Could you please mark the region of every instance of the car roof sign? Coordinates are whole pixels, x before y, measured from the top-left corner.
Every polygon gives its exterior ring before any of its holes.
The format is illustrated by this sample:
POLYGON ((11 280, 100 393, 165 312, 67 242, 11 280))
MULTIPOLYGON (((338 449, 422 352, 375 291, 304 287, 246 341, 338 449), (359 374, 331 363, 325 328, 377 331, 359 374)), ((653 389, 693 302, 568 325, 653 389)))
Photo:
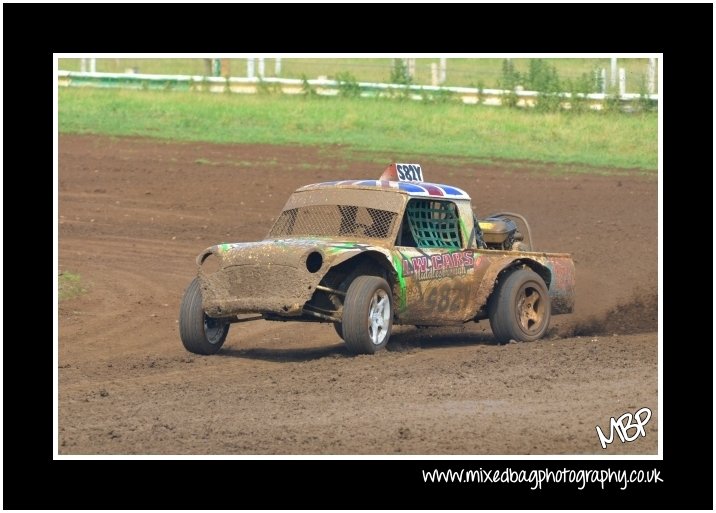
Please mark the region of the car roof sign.
POLYGON ((406 182, 423 182, 424 180, 421 164, 391 163, 384 171, 379 180, 397 181, 406 182))

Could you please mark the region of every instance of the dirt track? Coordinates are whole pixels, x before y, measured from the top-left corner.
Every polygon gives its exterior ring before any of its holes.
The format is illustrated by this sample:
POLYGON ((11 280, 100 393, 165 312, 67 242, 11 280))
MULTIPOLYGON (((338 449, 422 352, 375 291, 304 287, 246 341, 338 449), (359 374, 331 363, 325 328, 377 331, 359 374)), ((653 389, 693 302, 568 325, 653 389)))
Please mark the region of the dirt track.
POLYGON ((345 158, 344 149, 172 143, 153 140, 62 135, 59 147, 60 269, 81 274, 88 292, 59 304, 60 405, 60 454, 654 454, 657 450, 657 186, 655 178, 585 174, 559 174, 543 166, 537 173, 524 163, 465 165, 412 155, 372 155, 374 163, 345 158), (209 358, 188 354, 179 342, 177 318, 181 294, 195 272, 194 257, 209 244, 262 239, 292 190, 302 185, 334 178, 377 178, 386 162, 403 159, 420 160, 429 180, 457 185, 470 193, 481 215, 500 210, 518 211, 529 217, 539 249, 571 252, 577 264, 577 314, 555 318, 548 339, 533 343, 494 346, 487 321, 451 330, 398 327, 386 351, 373 357, 350 357, 330 325, 259 322, 233 326, 222 352, 209 358), (609 418, 647 406, 654 412, 643 439, 624 444, 617 440, 603 452, 594 427, 608 428, 609 418))

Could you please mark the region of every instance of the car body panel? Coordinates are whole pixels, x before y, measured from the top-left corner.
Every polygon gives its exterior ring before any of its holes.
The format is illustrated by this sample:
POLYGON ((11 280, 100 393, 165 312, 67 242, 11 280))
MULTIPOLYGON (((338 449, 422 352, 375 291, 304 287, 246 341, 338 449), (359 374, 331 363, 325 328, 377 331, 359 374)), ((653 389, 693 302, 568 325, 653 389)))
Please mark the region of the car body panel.
POLYGON ((340 241, 325 239, 300 238, 296 239, 269 239, 257 242, 221 244, 208 248, 197 257, 204 307, 207 314, 213 317, 224 317, 242 313, 271 312, 278 315, 293 316, 301 315, 304 304, 310 300, 322 279, 331 268, 359 254, 370 250, 383 254, 387 261, 390 257, 390 252, 384 248, 354 241, 340 241), (323 262, 317 272, 309 272, 306 266, 308 256, 316 251, 321 255, 323 262), (219 270, 213 273, 204 273, 202 264, 210 254, 219 259, 219 270))

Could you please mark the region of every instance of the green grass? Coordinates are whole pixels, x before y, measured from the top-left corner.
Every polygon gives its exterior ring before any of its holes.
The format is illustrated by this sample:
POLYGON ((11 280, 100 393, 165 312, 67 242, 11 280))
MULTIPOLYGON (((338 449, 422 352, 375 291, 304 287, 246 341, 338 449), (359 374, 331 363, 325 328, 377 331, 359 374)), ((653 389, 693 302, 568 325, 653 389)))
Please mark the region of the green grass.
MULTIPOLYGON (((358 81, 375 82, 389 82, 393 59, 387 58, 316 58, 283 58, 280 76, 288 78, 300 78, 305 74, 309 79, 324 76, 334 79, 339 72, 350 72, 358 81)), ((204 59, 169 58, 157 59, 120 59, 106 58, 97 60, 97 71, 123 73, 129 69, 136 69, 139 73, 202 75, 206 73, 204 59)), ((498 88, 503 58, 455 58, 447 60, 447 74, 445 86, 477 86, 481 84, 486 88, 498 88)), ((595 69, 605 68, 610 73, 610 59, 561 58, 544 59, 556 68, 561 79, 576 79, 585 73, 592 74, 595 69)), ((638 93, 646 78, 648 59, 618 59, 618 66, 625 68, 627 76, 627 92, 638 93)), ((431 64, 440 62, 438 58, 416 59, 414 83, 423 85, 431 83, 431 64)), ((232 76, 247 76, 246 59, 227 59, 229 66, 228 73, 232 76)), ((60 70, 80 71, 80 59, 59 59, 60 70)), ((530 58, 513 59, 516 70, 522 73, 527 72, 530 58)), ((265 76, 275 76, 275 59, 266 59, 265 76)))
POLYGON ((58 290, 59 300, 61 301, 77 297, 86 291, 83 287, 81 283, 80 275, 64 271, 60 271, 58 279, 58 290))
POLYGON ((657 169, 657 115, 653 113, 634 115, 615 113, 543 113, 498 107, 463 105, 458 103, 425 104, 420 102, 379 99, 311 98, 293 96, 195 93, 60 88, 59 94, 59 128, 62 133, 89 133, 113 135, 136 135, 188 141, 319 145, 340 144, 359 151, 390 152, 397 158, 410 160, 417 155, 424 154, 480 159, 514 159, 608 167, 657 169))

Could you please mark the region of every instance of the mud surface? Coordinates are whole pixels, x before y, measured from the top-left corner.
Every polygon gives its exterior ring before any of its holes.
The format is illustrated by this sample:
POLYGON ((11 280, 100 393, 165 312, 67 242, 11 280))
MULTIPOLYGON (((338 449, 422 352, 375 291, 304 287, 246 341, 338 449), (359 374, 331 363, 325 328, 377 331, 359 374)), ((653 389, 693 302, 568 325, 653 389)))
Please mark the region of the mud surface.
POLYGON ((468 164, 414 156, 375 154, 372 162, 347 158, 344 149, 174 143, 143 139, 61 135, 59 187, 59 269, 81 274, 87 293, 59 304, 60 454, 654 454, 657 450, 657 185, 655 177, 602 175, 597 168, 586 174, 563 174, 542 164, 538 173, 524 163, 468 164), (516 211, 528 216, 538 249, 572 252, 577 268, 577 313, 554 318, 548 338, 534 343, 494 346, 488 322, 452 329, 398 327, 386 351, 375 356, 350 357, 330 325, 258 322, 233 326, 220 354, 204 358, 185 352, 178 337, 178 313, 182 292, 194 275, 194 257, 214 243, 257 240, 264 237, 291 192, 303 184, 340 178, 375 178, 391 160, 420 160, 428 180, 458 186, 471 194, 481 216, 500 210, 516 211), (628 444, 616 440, 603 452, 594 428, 608 430, 609 418, 647 406, 654 412, 644 437, 628 444))

